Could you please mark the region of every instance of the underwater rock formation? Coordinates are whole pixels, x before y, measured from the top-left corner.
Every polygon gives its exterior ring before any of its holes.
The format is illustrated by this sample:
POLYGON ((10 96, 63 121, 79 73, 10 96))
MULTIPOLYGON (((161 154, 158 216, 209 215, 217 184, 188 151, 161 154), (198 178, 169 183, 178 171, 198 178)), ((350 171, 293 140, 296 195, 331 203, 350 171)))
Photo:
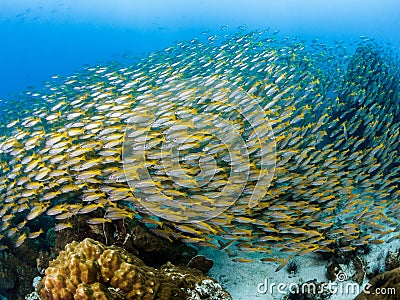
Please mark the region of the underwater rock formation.
POLYGON ((342 272, 342 270, 339 264, 335 262, 330 264, 327 267, 327 273, 326 275, 329 280, 335 281, 337 279, 337 275, 341 272, 342 272))
POLYGON ((16 283, 16 276, 14 268, 11 268, 11 266, 5 264, 5 260, 1 259, 0 262, 0 292, 3 293, 8 290, 9 290, 13 289, 16 283))
POLYGON ((55 260, 51 261, 42 282, 38 287, 39 293, 43 300, 96 299, 130 299, 135 300, 143 299, 147 300, 154 299, 231 299, 229 295, 217 282, 205 276, 198 270, 175 266, 170 263, 163 265, 159 270, 146 266, 140 259, 121 248, 114 246, 108 247, 101 243, 90 239, 86 239, 81 242, 73 242, 67 245, 55 260))
POLYGON ((366 271, 365 273, 365 269, 363 265, 363 262, 358 255, 354 259, 353 263, 353 267, 355 271, 354 275, 352 277, 353 280, 360 285, 362 285, 362 283, 365 277, 366 271))
POLYGON ((23 252, 22 256, 19 256, 19 254, 13 254, 5 252, 0 252, 0 294, 1 294, 7 297, 7 299, 22 299, 22 297, 32 290, 32 285, 31 285, 33 278, 39 274, 34 265, 34 260, 27 259, 32 252, 23 252))
POLYGON ((107 245, 115 245, 124 248, 125 250, 138 256, 148 265, 154 267, 159 267, 169 261, 175 264, 180 264, 184 265, 188 263, 190 259, 197 254, 197 250, 178 241, 167 240, 150 231, 145 225, 134 220, 125 220, 127 221, 118 220, 112 221, 105 224, 97 224, 91 225, 86 223, 87 219, 94 216, 90 214, 86 216, 80 216, 75 219, 73 227, 55 233, 56 239, 56 252, 63 250, 67 244, 73 241, 81 241, 86 238, 91 238, 107 245))
POLYGON ((194 257, 188 262, 187 267, 192 268, 198 269, 198 270, 202 271, 203 274, 207 274, 210 269, 211 269, 213 265, 213 261, 210 259, 209 259, 202 255, 197 255, 194 257))
POLYGON ((394 300, 399 299, 400 291, 400 268, 396 268, 396 269, 380 274, 373 278, 368 284, 365 291, 356 297, 355 300, 394 300))
POLYGON ((388 253, 385 259, 385 269, 386 271, 390 271, 392 270, 400 267, 400 249, 395 250, 397 251, 388 251, 388 253))

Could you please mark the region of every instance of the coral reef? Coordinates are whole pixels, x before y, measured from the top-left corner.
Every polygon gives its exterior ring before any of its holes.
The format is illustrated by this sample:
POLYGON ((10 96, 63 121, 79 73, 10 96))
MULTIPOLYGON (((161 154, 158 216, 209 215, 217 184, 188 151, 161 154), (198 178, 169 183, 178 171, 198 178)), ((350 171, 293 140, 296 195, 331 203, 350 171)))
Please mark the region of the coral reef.
POLYGON ((386 271, 390 271, 392 270, 400 267, 400 249, 396 250, 398 251, 393 252, 389 251, 386 257, 385 262, 385 269, 386 271))
POLYGON ((339 279, 343 280, 343 278, 350 279, 357 283, 361 285, 366 275, 366 268, 362 259, 358 255, 350 256, 334 255, 331 263, 327 266, 326 275, 329 280, 334 281, 339 279))
POLYGON ((400 291, 400 268, 396 268, 396 269, 380 274, 373 278, 368 284, 363 292, 354 299, 356 300, 394 300, 399 299, 400 291))
MULTIPOLYGON (((312 52, 297 41, 271 39, 257 32, 235 35, 217 42, 196 40, 181 43, 150 56, 139 63, 122 69, 115 65, 85 69, 82 73, 51 83, 42 91, 26 93, 31 108, 20 110, 20 99, 4 102, 4 118, 0 128, 0 179, 1 185, 0 208, 2 247, 16 247, 7 259, 0 260, 0 292, 15 300, 26 288, 37 269, 46 275, 39 290, 44 299, 188 299, 229 297, 216 283, 204 276, 212 263, 202 258, 191 259, 197 254, 195 249, 180 244, 175 241, 213 247, 218 236, 229 242, 220 245, 222 250, 269 252, 275 250, 295 256, 317 252, 336 261, 328 269, 329 279, 336 280, 343 264, 352 263, 345 276, 361 283, 365 275, 363 261, 353 256, 361 250, 369 251, 369 245, 382 244, 384 235, 398 230, 400 150, 398 143, 399 113, 399 62, 368 41, 359 45, 354 55, 347 55, 345 47, 339 44, 333 48, 315 44, 312 52), (161 197, 151 188, 142 188, 150 183, 137 174, 138 167, 161 187, 165 195, 161 197), (225 208, 219 215, 183 225, 184 217, 196 219, 207 212, 212 214, 215 208, 225 208), (199 162, 205 162, 213 176, 207 184, 203 184, 199 162), (164 149, 178 149, 182 150, 177 154, 171 150, 166 157, 179 163, 166 163, 160 170, 164 149), (222 143, 221 135, 245 142, 242 147, 235 143, 222 143), (197 267, 199 271, 172 266, 169 262, 197 267), (139 145, 146 149, 144 158, 135 156, 139 145), (249 148, 248 157, 229 155, 249 148), (222 119, 230 121, 231 127, 218 129, 222 119), (144 223, 169 244, 139 225, 144 223), (152 209, 145 209, 143 199, 151 199, 152 209), (254 114, 248 119, 260 104, 262 115, 254 114), (236 185, 243 182, 242 193, 236 192, 236 185), (36 257, 36 261, 17 261, 26 257, 36 257), (60 256, 47 267, 48 261, 60 252, 60 256), (247 176, 229 178, 232 172, 247 176), (254 194, 259 201, 250 207, 254 194), (137 190, 149 191, 143 196, 137 194, 137 190), (266 166, 273 166, 274 172, 267 172, 266 166), (176 172, 179 165, 185 172, 176 172)), ((386 269, 397 268, 398 255, 393 254, 386 261, 386 269)), ((296 294, 295 299, 306 299, 310 295, 296 294)), ((276 270, 283 269, 290 256, 276 270)), ((235 261, 251 261, 237 257, 235 261)), ((288 265, 288 271, 297 269, 288 265)))
POLYGON ((15 255, 8 252, 0 252, 0 294, 4 295, 8 299, 22 299, 23 296, 32 290, 31 283, 34 277, 38 275, 36 268, 31 263, 29 259, 25 259, 30 256, 19 256, 17 252, 15 255))
POLYGON ((49 261, 53 259, 54 258, 51 254, 51 253, 43 251, 39 251, 38 255, 36 259, 36 266, 39 273, 43 275, 47 267, 48 267, 49 261))
POLYGON ((6 263, 6 259, 2 260, 4 259, 0 260, 0 291, 2 292, 13 289, 16 283, 16 274, 14 270, 7 264, 6 263))
POLYGON ((38 287, 38 291, 42 299, 60 300, 81 299, 163 299, 231 299, 228 293, 217 283, 204 275, 198 270, 175 266, 170 263, 165 264, 158 270, 147 266, 137 257, 116 246, 108 246, 88 238, 80 242, 73 242, 67 245, 55 260, 51 261, 49 266, 41 283, 38 287))
POLYGON ((135 224, 131 224, 128 229, 126 243, 123 245, 126 250, 135 249, 140 257, 145 263, 154 267, 159 267, 169 261, 175 264, 180 264, 185 265, 197 254, 197 250, 180 242, 175 241, 171 242, 158 236, 157 236, 142 225, 135 224))
POLYGON ((153 267, 159 267, 169 261, 175 264, 179 264, 186 265, 192 257, 198 253, 195 249, 175 240, 171 241, 167 240, 156 235, 148 229, 145 225, 133 220, 125 220, 127 221, 118 220, 103 224, 90 225, 86 223, 86 219, 96 216, 95 214, 82 215, 75 219, 72 227, 59 232, 55 232, 55 247, 56 253, 64 249, 67 244, 73 241, 81 241, 88 237, 108 245, 115 245, 123 248, 129 252, 138 256, 147 264, 153 267))
MULTIPOLYGON (((148 229, 145 225, 133 220, 123 221, 117 220, 106 224, 94 225, 90 225, 86 223, 86 218, 96 216, 88 214, 87 216, 78 216, 73 219, 74 224, 74 228, 67 228, 62 231, 54 231, 54 228, 47 229, 47 226, 43 226, 45 234, 34 240, 29 239, 18 248, 13 248, 11 244, 8 249, 3 249, 0 253, 0 293, 4 295, 9 299, 18 299, 24 296, 30 299, 35 296, 31 283, 34 277, 40 275, 44 275, 46 270, 49 266, 49 262, 58 256, 59 252, 65 248, 66 244, 75 240, 81 241, 88 237, 122 247, 128 252, 136 255, 142 259, 148 266, 158 268, 169 261, 177 265, 185 265, 197 254, 197 250, 182 243, 177 241, 169 241, 157 236, 148 229), (27 256, 32 259, 26 260, 27 256)), ((194 265, 190 267, 197 268, 194 265)), ((7 241, 6 237, 3 241, 7 241)))
POLYGON ((97 215, 93 214, 78 216, 73 220, 73 227, 64 229, 63 231, 54 231, 54 228, 50 228, 46 233, 46 238, 44 244, 48 245, 46 249, 42 249, 30 256, 37 257, 36 261, 38 270, 42 275, 49 264, 49 261, 53 259, 64 249, 66 245, 74 241, 81 241, 88 237, 108 245, 115 245, 124 248, 127 252, 135 254, 143 260, 147 265, 158 268, 169 261, 178 265, 186 265, 192 257, 196 256, 197 250, 178 241, 169 241, 158 236, 153 233, 144 225, 132 220, 122 221, 119 220, 110 222, 106 224, 90 225, 86 223, 87 219, 97 215))

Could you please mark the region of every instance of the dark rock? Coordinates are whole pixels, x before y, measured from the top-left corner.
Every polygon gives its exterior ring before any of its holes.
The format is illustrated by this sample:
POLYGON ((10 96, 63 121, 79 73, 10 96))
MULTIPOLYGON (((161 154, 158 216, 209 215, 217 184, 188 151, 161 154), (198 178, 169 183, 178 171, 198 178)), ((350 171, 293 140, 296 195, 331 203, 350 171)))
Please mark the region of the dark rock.
POLYGON ((293 260, 291 261, 287 264, 287 270, 290 275, 290 276, 294 276, 299 270, 298 264, 294 261, 293 260))
POLYGON ((0 253, 0 294, 2 294, 9 299, 19 299, 23 297, 28 293, 32 291, 32 284, 33 278, 39 275, 35 267, 30 264, 28 257, 30 256, 25 256, 25 258, 17 257, 10 253, 0 253))
POLYGON ((49 265, 49 261, 55 257, 51 257, 50 253, 44 251, 40 251, 39 254, 39 255, 36 259, 36 264, 38 272, 42 275, 43 275, 45 270, 48 266, 49 265))
POLYGON ((209 271, 213 266, 213 261, 210 259, 209 259, 202 255, 197 255, 194 257, 188 262, 187 267, 197 269, 201 271, 202 271, 203 274, 207 274, 209 271))
POLYGON ((16 280, 16 275, 13 269, 7 264, 6 260, 7 258, 3 259, 0 259, 0 293, 6 294, 4 293, 8 290, 9 290, 13 289, 16 284, 17 278, 16 280))
POLYGON ((329 265, 328 264, 327 271, 327 276, 329 280, 335 281, 337 277, 337 273, 338 275, 342 270, 338 263, 333 263, 329 265))

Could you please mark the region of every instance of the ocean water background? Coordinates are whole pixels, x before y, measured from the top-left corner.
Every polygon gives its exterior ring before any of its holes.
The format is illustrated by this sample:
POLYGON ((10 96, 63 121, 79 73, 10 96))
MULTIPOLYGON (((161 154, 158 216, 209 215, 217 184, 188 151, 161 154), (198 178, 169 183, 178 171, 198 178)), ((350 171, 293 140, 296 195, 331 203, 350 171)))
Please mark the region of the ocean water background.
POLYGON ((241 25, 250 30, 271 28, 271 32, 277 30, 284 36, 299 36, 306 39, 318 38, 325 43, 342 40, 349 43, 364 35, 390 44, 399 50, 400 42, 400 2, 396 0, 251 0, 244 1, 234 0, 211 1, 159 0, 140 1, 132 0, 68 0, 0 0, 0 99, 6 99, 31 85, 40 90, 42 82, 54 75, 68 75, 78 71, 86 64, 90 65, 103 64, 113 61, 131 64, 132 58, 144 56, 148 53, 165 48, 179 40, 189 40, 199 36, 204 32, 211 34, 225 32, 236 32, 241 25))

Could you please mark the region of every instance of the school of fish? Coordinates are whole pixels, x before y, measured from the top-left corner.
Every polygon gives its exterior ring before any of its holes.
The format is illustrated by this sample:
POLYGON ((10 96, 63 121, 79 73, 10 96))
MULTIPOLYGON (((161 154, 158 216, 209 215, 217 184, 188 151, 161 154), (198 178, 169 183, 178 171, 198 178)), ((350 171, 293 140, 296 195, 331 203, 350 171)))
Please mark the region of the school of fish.
POLYGON ((364 36, 352 53, 340 42, 330 47, 315 40, 308 43, 297 38, 283 38, 262 30, 249 33, 238 33, 228 36, 211 35, 185 42, 151 54, 128 67, 115 64, 87 68, 80 73, 64 78, 56 76, 40 91, 31 90, 2 103, 0 130, 0 244, 22 245, 26 240, 43 237, 51 222, 57 231, 72 227, 71 218, 98 212, 86 222, 94 225, 133 217, 146 224, 157 234, 166 238, 223 249, 234 247, 242 251, 266 253, 265 261, 273 261, 275 251, 298 255, 314 252, 352 251, 364 245, 382 243, 386 234, 398 239, 400 157, 399 153, 400 103, 400 67, 394 54, 364 36), (256 105, 262 108, 262 119, 252 114, 256 105), (250 198, 256 194, 260 201, 249 206, 250 198), (240 103, 241 111, 237 110, 232 101, 240 103), (196 220, 198 214, 211 216, 196 220), (129 153, 123 157, 124 143, 129 153), (143 169, 150 176, 143 180, 143 169), (246 180, 236 176, 245 172, 246 180))

